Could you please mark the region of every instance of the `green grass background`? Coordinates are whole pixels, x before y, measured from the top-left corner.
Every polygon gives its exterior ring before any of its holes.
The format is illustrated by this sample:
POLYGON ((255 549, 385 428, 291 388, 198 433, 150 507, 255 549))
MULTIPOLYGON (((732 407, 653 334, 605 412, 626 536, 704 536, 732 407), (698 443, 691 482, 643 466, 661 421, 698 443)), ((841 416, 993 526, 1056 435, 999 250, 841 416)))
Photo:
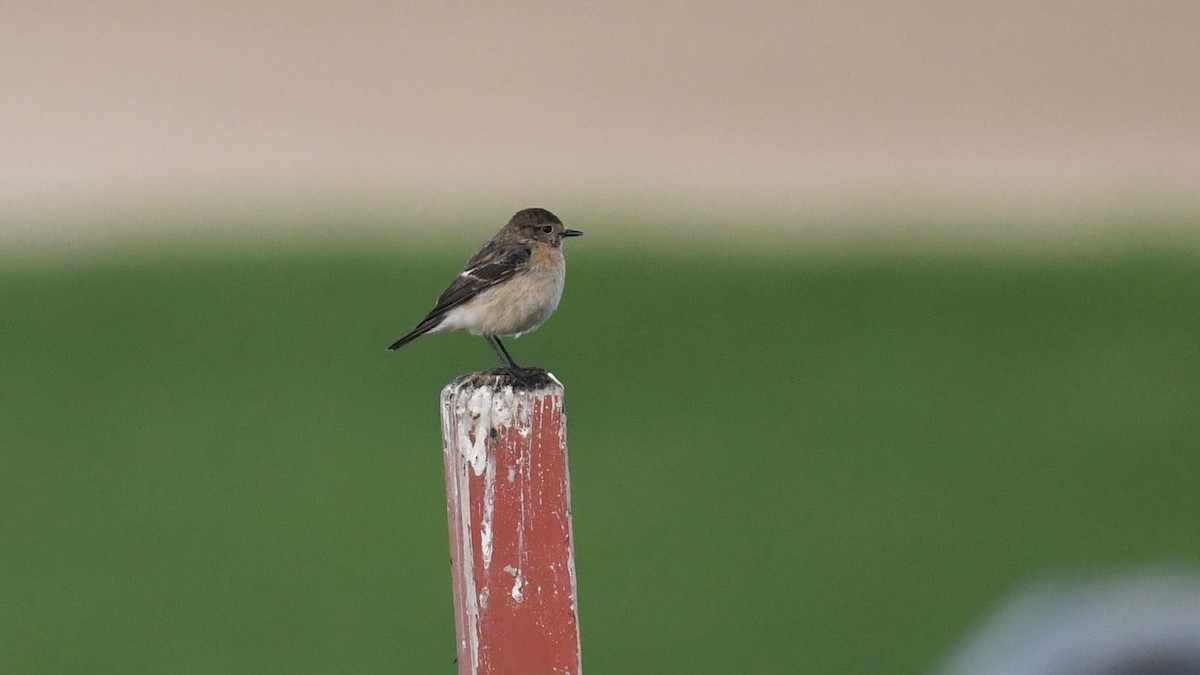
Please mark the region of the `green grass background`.
MULTIPOLYGON (((1128 248, 1102 256, 746 256, 703 252, 626 255, 591 231, 571 246, 568 290, 559 313, 537 333, 508 344, 518 361, 549 367, 566 384, 584 662, 592 673, 919 673, 931 669, 1008 591, 1044 575, 1200 560, 1196 491, 1200 462, 1200 261, 1128 248)), ((251 255, 187 252, 44 267, 9 267, 0 277, 0 673, 454 673, 454 640, 437 403, 440 388, 457 374, 494 365, 482 339, 459 335, 423 339, 393 355, 383 348, 417 321, 464 260, 466 250, 438 255, 286 249, 251 255)))

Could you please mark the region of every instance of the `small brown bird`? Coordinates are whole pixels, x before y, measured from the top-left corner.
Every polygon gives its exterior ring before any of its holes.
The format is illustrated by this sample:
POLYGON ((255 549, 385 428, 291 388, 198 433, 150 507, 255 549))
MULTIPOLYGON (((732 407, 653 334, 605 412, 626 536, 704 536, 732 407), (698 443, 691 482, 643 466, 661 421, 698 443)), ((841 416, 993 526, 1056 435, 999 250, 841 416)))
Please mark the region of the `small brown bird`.
POLYGON ((562 239, 579 235, 583 232, 566 228, 556 216, 543 208, 529 208, 517 212, 502 229, 471 257, 460 274, 440 296, 435 306, 414 329, 391 345, 388 349, 395 350, 425 334, 464 330, 476 335, 483 335, 506 368, 518 367, 500 341, 501 336, 518 337, 539 327, 557 308, 564 288, 565 262, 561 249, 562 239))

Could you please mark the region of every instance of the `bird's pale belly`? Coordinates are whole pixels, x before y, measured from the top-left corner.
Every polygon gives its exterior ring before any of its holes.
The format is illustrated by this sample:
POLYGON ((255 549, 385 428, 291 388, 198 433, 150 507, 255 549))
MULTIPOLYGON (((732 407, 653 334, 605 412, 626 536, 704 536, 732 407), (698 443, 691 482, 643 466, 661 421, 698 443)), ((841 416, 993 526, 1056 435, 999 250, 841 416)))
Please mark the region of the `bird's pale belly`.
POLYGON ((558 306, 563 291, 565 274, 562 265, 531 267, 527 272, 483 292, 471 300, 447 313, 446 318, 438 327, 436 331, 465 330, 475 335, 517 336, 535 329, 548 319, 558 306))

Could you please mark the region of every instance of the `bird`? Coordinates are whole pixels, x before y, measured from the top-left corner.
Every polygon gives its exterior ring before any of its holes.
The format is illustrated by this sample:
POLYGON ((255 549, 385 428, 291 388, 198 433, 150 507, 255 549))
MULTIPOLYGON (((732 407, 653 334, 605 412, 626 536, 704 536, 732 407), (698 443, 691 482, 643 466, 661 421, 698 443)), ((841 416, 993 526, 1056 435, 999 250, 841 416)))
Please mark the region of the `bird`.
POLYGON ((440 296, 433 308, 414 329, 389 346, 394 351, 424 335, 461 330, 484 337, 506 369, 519 369, 499 337, 518 337, 537 328, 549 318, 560 302, 565 280, 565 261, 562 251, 563 239, 583 235, 581 231, 566 228, 558 217, 544 208, 526 208, 515 213, 507 223, 468 260, 462 271, 440 296))

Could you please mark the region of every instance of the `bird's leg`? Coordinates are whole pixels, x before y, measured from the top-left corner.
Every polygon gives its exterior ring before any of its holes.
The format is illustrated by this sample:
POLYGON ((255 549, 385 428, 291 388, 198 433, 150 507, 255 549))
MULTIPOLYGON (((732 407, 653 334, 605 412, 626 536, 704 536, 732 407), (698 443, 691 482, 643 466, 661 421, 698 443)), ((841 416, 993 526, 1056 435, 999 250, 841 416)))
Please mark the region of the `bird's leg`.
POLYGON ((511 369, 517 369, 519 367, 508 353, 500 341, 497 336, 485 335, 484 337, 502 362, 505 367, 511 369))
POLYGON ((496 355, 503 363, 503 356, 493 340, 492 336, 484 334, 483 336, 488 345, 493 351, 496 355))
POLYGON ((519 369, 520 367, 513 359, 499 339, 498 337, 493 337, 496 343, 503 355, 509 367, 515 369, 519 369))

